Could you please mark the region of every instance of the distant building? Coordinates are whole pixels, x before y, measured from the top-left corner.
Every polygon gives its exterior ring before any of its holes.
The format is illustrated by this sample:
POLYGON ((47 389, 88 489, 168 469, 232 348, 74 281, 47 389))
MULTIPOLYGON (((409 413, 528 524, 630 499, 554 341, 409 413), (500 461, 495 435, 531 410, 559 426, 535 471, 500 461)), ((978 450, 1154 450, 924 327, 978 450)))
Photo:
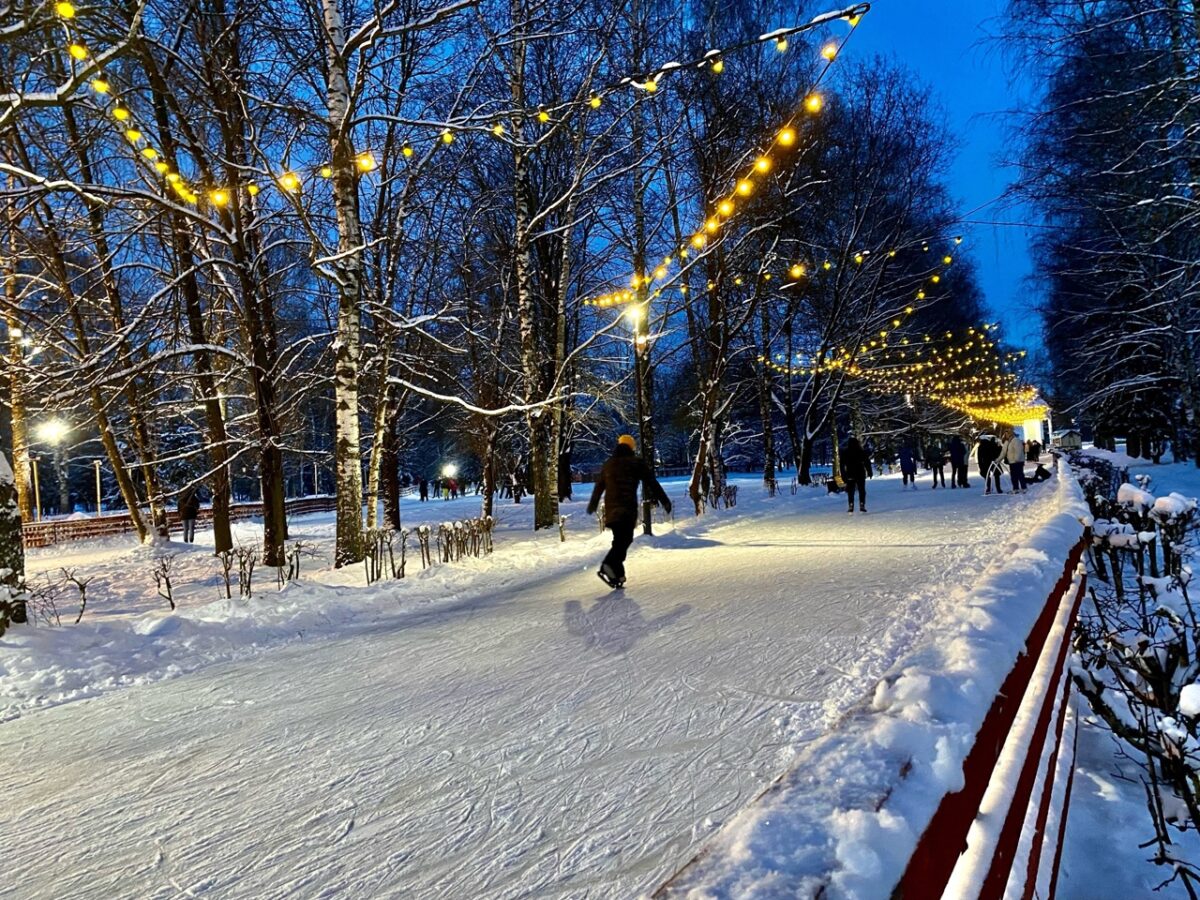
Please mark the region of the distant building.
POLYGON ((1053 442, 1056 447, 1063 450, 1077 450, 1082 448, 1083 441, 1081 432, 1071 429, 1058 431, 1053 434, 1053 442))

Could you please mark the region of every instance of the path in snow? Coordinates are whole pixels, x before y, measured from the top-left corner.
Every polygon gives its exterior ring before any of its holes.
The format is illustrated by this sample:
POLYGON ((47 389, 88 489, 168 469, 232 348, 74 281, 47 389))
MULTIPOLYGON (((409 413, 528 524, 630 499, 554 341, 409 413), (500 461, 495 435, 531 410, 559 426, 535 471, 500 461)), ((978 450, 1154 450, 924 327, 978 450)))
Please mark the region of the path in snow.
POLYGON ((707 529, 642 541, 631 557, 626 592, 609 593, 589 570, 537 576, 519 589, 480 594, 357 630, 352 637, 291 645, 252 659, 29 714, 0 726, 0 757, 18 765, 0 768, 0 846, 6 847, 4 883, 14 896, 55 898, 492 897, 627 897, 652 888, 694 852, 702 840, 786 768, 793 749, 822 733, 837 713, 866 693, 937 608, 944 579, 967 583, 1003 551, 1010 537, 1052 510, 1051 489, 1016 498, 984 497, 978 490, 902 493, 896 479, 875 480, 870 487, 870 516, 848 518, 841 498, 786 496, 749 505, 753 513, 712 515, 707 529))

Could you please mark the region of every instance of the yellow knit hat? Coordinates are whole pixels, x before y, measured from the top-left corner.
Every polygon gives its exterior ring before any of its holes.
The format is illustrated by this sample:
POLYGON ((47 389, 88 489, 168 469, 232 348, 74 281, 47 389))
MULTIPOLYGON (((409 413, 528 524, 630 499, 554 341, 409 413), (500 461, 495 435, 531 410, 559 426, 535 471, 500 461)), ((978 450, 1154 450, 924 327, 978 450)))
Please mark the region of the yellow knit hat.
POLYGON ((628 447, 632 450, 636 450, 636 441, 632 435, 626 434, 619 437, 617 443, 619 445, 623 445, 628 447))

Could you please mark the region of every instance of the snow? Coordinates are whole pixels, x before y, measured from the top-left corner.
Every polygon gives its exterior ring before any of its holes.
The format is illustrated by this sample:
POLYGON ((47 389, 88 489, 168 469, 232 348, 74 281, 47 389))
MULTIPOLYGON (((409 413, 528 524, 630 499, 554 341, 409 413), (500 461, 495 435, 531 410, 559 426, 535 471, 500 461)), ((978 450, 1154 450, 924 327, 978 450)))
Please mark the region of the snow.
POLYGON ((1156 501, 1153 494, 1140 489, 1129 483, 1124 483, 1119 487, 1117 499, 1120 504, 1135 508, 1144 513, 1154 507, 1156 501))
POLYGON ((1190 684, 1184 686, 1180 692, 1179 712, 1185 716, 1194 717, 1200 714, 1200 684, 1190 684))
MULTIPOLYGON (((1189 896, 1180 882, 1160 887, 1170 874, 1169 868, 1152 863, 1153 846, 1141 847, 1153 837, 1141 771, 1102 724, 1092 714, 1085 700, 1077 698, 1073 703, 1078 719, 1078 754, 1070 809, 1068 815, 1057 896, 1066 900, 1090 900, 1097 897, 1152 897, 1176 900, 1189 896)), ((1190 463, 1153 466, 1149 461, 1125 458, 1117 464, 1130 466, 1130 476, 1155 491, 1188 503, 1200 493, 1200 470, 1190 463)), ((1200 859, 1200 840, 1194 831, 1184 834, 1175 831, 1171 836, 1182 859, 1200 859)), ((1200 714, 1200 685, 1186 685, 1181 689, 1179 713, 1186 716, 1200 714)), ((1146 578, 1142 582, 1157 587, 1160 602, 1170 603, 1163 579, 1146 578)), ((1127 719, 1131 713, 1122 705, 1117 708, 1127 719)), ((1119 702, 1119 695, 1109 692, 1109 702, 1119 702)), ((1105 451, 1087 450, 1100 456, 1105 451)))
POLYGON ((979 578, 963 578, 930 604, 935 613, 925 639, 911 648, 876 685, 871 703, 856 707, 837 729, 806 748, 796 765, 759 801, 726 827, 698 862, 679 877, 670 896, 758 897, 813 896, 866 898, 888 897, 943 794, 962 787, 962 765, 982 720, 1060 575, 1069 550, 1082 536, 1080 517, 1086 510, 1077 484, 1071 478, 1059 478, 1057 493, 1045 498, 1041 516, 1031 516, 1024 537, 996 543, 992 566, 979 578))
POLYGON ((22 765, 0 769, 0 793, 18 816, 0 817, 0 844, 8 849, 5 884, 19 896, 164 898, 182 896, 632 896, 654 889, 713 836, 747 877, 729 896, 787 896, 806 876, 841 862, 841 890, 897 869, 928 798, 956 778, 967 730, 957 723, 994 690, 988 682, 1022 630, 1023 603, 999 611, 1002 594, 1041 592, 1072 518, 1057 513, 1070 486, 1054 480, 1021 497, 985 497, 980 490, 903 492, 895 477, 868 483, 870 515, 847 517, 843 500, 814 489, 767 499, 754 479, 741 480, 738 508, 674 523, 635 543, 624 593, 607 592, 592 573, 607 544, 575 502, 566 544, 555 532, 527 535, 528 507, 501 506, 496 554, 367 588, 361 570, 328 569, 332 524, 321 516, 299 521, 295 532, 319 547, 301 582, 243 605, 218 601, 207 552, 172 545, 184 570, 204 577, 180 590, 180 610, 170 615, 154 597, 145 551, 109 541, 39 552, 34 562, 101 571, 80 627, 22 629, 0 640, 0 694, 11 718, 0 726, 0 753, 22 765), (860 803, 911 754, 921 762, 879 815, 860 803), (741 810, 802 760, 805 788, 741 810))

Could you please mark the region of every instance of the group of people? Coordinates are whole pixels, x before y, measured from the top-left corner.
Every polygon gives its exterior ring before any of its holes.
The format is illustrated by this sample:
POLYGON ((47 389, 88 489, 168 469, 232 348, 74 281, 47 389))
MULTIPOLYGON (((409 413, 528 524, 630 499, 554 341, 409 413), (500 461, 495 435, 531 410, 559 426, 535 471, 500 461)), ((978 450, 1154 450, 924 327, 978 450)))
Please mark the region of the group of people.
MULTIPOLYGON (((1025 493, 1031 480, 1035 482, 1050 478, 1049 474, 1039 463, 1042 447, 1037 440, 1023 441, 1013 430, 1007 430, 1001 437, 988 433, 979 434, 973 455, 960 436, 955 435, 945 447, 934 442, 926 448, 923 460, 933 479, 932 488, 946 487, 945 468, 948 462, 951 469, 951 488, 969 488, 968 469, 970 456, 975 455, 980 475, 985 479, 985 493, 1004 493, 1001 478, 1006 466, 1011 485, 1010 494, 1025 493), (1031 479, 1026 477, 1025 466, 1027 461, 1038 465, 1031 479)), ((840 473, 848 497, 848 513, 854 514, 856 494, 859 512, 866 512, 865 489, 867 480, 873 476, 871 453, 852 436, 840 452, 840 473)), ((919 456, 912 443, 907 443, 899 449, 898 460, 902 478, 902 490, 915 489, 919 456)))

